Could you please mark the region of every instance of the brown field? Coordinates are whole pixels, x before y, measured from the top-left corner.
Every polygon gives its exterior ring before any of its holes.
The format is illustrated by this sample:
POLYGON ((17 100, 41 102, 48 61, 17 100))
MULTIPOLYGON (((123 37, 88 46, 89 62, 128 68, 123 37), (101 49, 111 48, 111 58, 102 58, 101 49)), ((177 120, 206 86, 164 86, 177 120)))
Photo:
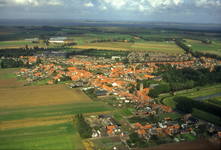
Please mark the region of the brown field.
POLYGON ((17 79, 0 79, 0 88, 3 87, 11 87, 18 86, 22 86, 27 83, 25 82, 18 82, 17 79))
MULTIPOLYGON (((28 119, 16 120, 4 121, 0 121, 0 129, 5 129, 16 128, 27 127, 38 126, 47 125, 58 124, 73 121, 73 116, 74 118, 76 114, 72 115, 68 115, 58 116, 49 117, 35 118, 28 119)), ((113 112, 109 111, 105 111, 105 112, 86 113, 85 113, 82 115, 87 116, 88 116, 104 114, 110 114, 113 112)))
POLYGON ((146 148, 144 149, 151 150, 160 150, 164 149, 171 150, 219 150, 220 148, 220 144, 218 144, 207 139, 202 139, 200 140, 196 140, 184 142, 170 144, 166 144, 154 147, 146 148))
POLYGON ((6 88, 0 89, 0 93, 1 97, 0 102, 1 103, 0 108, 13 108, 24 107, 35 106, 54 105, 62 104, 75 103, 81 103, 85 102, 92 101, 91 99, 80 90, 78 89, 76 90, 70 89, 64 85, 43 85, 41 86, 31 86, 16 88, 6 88))

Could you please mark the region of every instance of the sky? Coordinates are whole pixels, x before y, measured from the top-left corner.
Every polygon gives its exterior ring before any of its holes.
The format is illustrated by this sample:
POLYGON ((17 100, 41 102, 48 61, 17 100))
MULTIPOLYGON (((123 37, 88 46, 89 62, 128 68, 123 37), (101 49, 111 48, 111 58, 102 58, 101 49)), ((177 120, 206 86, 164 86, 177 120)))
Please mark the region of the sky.
POLYGON ((165 22, 175 22, 198 23, 204 23, 221 24, 221 0, 0 0, 0 19, 60 19, 83 20, 88 20, 111 21, 133 21, 156 22, 160 21, 165 22))

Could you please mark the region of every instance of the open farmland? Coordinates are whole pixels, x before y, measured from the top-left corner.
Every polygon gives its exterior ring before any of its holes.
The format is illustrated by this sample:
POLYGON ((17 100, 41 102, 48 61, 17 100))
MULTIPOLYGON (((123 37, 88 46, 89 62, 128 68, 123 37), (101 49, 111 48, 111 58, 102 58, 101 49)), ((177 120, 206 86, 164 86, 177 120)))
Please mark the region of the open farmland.
POLYGON ((30 86, 26 87, 14 88, 13 90, 10 88, 4 89, 0 89, 1 100, 0 98, 1 105, 0 108, 10 108, 23 107, 34 106, 53 105, 62 104, 73 103, 77 103, 88 102, 92 100, 86 96, 81 90, 75 90, 67 88, 65 85, 45 85, 41 86, 30 86))
POLYGON ((198 40, 184 39, 187 41, 183 43, 186 44, 187 44, 191 45, 191 49, 193 49, 195 51, 199 51, 205 53, 210 53, 214 54, 221 55, 221 52, 219 51, 215 51, 217 50, 221 50, 221 43, 218 43, 212 42, 212 44, 205 44, 198 40))
POLYGON ((135 43, 131 46, 131 50, 138 51, 147 51, 156 52, 171 53, 184 53, 184 51, 179 47, 175 44, 174 43, 158 42, 145 42, 141 43, 135 43))
POLYGON ((131 43, 117 42, 102 42, 100 43, 92 43, 88 44, 80 45, 73 46, 73 48, 91 49, 100 49, 105 50, 103 49, 108 50, 121 50, 125 51, 130 49, 131 45, 131 43))
POLYGON ((84 149, 84 146, 79 135, 72 122, 68 122, 64 123, 60 123, 51 125, 39 126, 20 128, 12 129, 0 130, 0 149, 84 149))

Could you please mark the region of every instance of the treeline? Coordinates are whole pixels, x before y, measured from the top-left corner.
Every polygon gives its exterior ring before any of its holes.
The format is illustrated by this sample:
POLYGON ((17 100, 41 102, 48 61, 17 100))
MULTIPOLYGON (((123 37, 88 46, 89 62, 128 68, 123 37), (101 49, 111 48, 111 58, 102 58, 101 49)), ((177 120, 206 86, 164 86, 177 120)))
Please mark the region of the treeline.
MULTIPOLYGON (((28 61, 25 65, 24 62, 22 60, 14 59, 3 59, 1 62, 1 68, 11 68, 24 67, 31 68, 31 66, 28 61)), ((38 58, 35 64, 41 64, 41 59, 38 58)))
POLYGON ((201 110, 217 116, 220 117, 221 111, 221 109, 217 107, 215 107, 209 104, 203 102, 197 101, 187 97, 179 96, 181 97, 176 97, 173 99, 176 103, 177 101, 176 108, 179 110, 187 113, 191 113, 193 110, 193 108, 201 110))
POLYGON ((78 132, 79 132, 80 137, 84 139, 91 138, 92 134, 92 129, 89 124, 86 123, 82 114, 77 114, 74 119, 73 121, 75 126, 76 127, 78 132))
MULTIPOLYGON (((169 38, 155 37, 146 37, 140 36, 140 40, 141 39, 148 41, 154 41, 159 42, 168 41, 172 41, 175 39, 173 38, 169 38)), ((181 40, 183 39, 178 39, 181 40)))
POLYGON ((3 59, 1 62, 1 68, 12 68, 23 67, 24 66, 23 61, 19 60, 15 61, 14 59, 3 59))
POLYGON ((167 93, 170 92, 170 86, 167 84, 160 84, 157 86, 153 88, 155 89, 151 89, 148 94, 151 98, 152 97, 157 98, 159 94, 163 93, 167 93))

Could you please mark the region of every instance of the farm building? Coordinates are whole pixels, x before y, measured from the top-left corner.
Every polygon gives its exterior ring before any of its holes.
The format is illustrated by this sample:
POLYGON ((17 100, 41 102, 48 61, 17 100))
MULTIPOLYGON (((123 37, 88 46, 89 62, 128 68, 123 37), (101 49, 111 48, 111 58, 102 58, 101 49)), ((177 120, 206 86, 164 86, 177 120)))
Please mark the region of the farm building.
POLYGON ((49 40, 50 43, 64 43, 64 41, 62 40, 49 40))

